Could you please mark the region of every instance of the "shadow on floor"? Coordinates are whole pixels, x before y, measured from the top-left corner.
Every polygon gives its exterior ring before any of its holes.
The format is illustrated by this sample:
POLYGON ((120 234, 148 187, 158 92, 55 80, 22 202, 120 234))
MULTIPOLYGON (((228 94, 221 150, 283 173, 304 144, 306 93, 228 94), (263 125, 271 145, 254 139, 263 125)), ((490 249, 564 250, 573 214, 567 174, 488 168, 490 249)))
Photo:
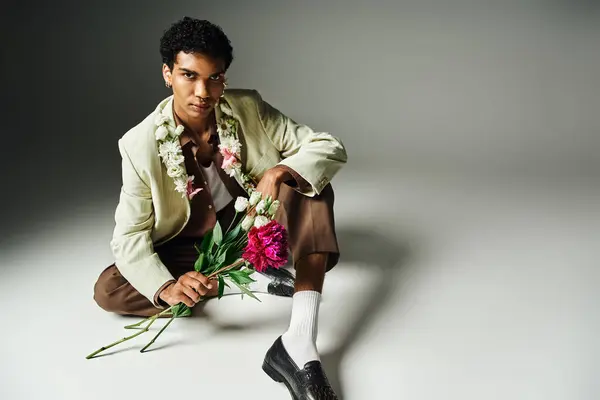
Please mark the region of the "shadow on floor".
MULTIPOLYGON (((337 236, 341 254, 340 263, 334 268, 344 268, 344 264, 352 265, 361 264, 373 269, 368 272, 377 275, 371 290, 366 292, 361 308, 352 313, 354 318, 344 330, 347 334, 339 339, 339 346, 329 353, 321 354, 321 359, 323 367, 332 386, 336 392, 340 400, 344 399, 344 387, 340 374, 341 365, 345 355, 360 339, 373 322, 378 319, 390 300, 409 276, 406 272, 409 261, 415 258, 414 250, 408 240, 400 240, 384 232, 370 230, 362 225, 355 227, 338 227, 337 236)), ((253 328, 253 324, 246 321, 244 325, 226 324, 218 327, 223 330, 245 330, 253 328)), ((204 312, 204 304, 200 304, 193 309, 193 316, 211 320, 210 316, 204 312)), ((171 346, 164 345, 153 349, 154 351, 171 346)), ((262 320, 259 325, 264 327, 266 321, 262 320)))
POLYGON ((340 228, 337 233, 342 263, 335 268, 343 268, 343 263, 353 264, 358 263, 367 265, 373 268, 373 273, 378 275, 375 284, 364 299, 363 308, 354 312, 354 318, 344 330, 348 335, 339 339, 340 345, 330 353, 321 354, 322 365, 332 386, 337 394, 340 400, 344 399, 344 387, 340 375, 341 364, 346 353, 358 341, 374 320, 378 319, 393 295, 402 284, 405 277, 404 271, 408 264, 409 258, 415 258, 408 241, 396 241, 388 235, 364 229, 360 227, 352 228, 340 228))

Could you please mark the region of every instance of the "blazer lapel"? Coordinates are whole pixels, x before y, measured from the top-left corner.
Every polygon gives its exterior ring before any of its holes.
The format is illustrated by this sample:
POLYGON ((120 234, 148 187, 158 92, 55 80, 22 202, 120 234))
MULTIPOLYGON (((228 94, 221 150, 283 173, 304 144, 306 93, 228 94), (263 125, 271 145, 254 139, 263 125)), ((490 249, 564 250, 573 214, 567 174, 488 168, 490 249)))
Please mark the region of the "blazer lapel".
POLYGON ((174 119, 173 108, 173 96, 170 96, 167 102, 161 111, 161 114, 167 117, 168 119, 168 125, 173 128, 176 128, 175 117, 174 119))

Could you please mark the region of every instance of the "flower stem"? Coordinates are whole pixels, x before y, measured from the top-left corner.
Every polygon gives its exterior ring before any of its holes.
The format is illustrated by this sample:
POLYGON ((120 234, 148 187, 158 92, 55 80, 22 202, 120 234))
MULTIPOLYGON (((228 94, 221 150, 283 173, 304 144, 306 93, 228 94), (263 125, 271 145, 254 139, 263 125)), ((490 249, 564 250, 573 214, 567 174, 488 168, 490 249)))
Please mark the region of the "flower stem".
POLYGON ((117 345, 126 341, 134 338, 148 331, 150 327, 157 319, 159 314, 157 314, 149 318, 151 322, 145 327, 138 332, 130 336, 126 337, 119 340, 106 346, 104 346, 92 353, 87 356, 86 359, 90 359, 92 358, 101 352, 106 350, 117 345))
MULTIPOLYGON (((154 317, 152 316, 147 318, 146 318, 135 324, 125 326, 124 328, 127 329, 144 329, 138 327, 143 324, 145 322, 154 317)), ((171 310, 173 306, 170 307, 158 313, 157 317, 159 317, 171 311, 171 310)))
POLYGON ((128 325, 123 328, 127 329, 145 329, 138 326, 142 325, 145 322, 152 318, 153 317, 149 317, 145 319, 144 319, 137 323, 136 324, 128 325))
POLYGON ((243 258, 239 258, 238 260, 233 263, 218 270, 214 272, 207 276, 207 278, 211 278, 224 271, 230 269, 234 268, 244 263, 245 260, 243 258))
MULTIPOLYGON (((149 331, 150 326, 156 321, 158 317, 163 315, 170 311, 171 311, 172 306, 167 309, 143 320, 135 324, 129 325, 124 328, 129 329, 139 329, 140 331, 132 335, 119 340, 106 346, 104 346, 87 356, 86 359, 92 358, 99 353, 126 341, 134 338, 144 333, 149 331), (140 327, 145 321, 149 321, 148 325, 142 328, 140 327)), ((245 261, 242 257, 235 261, 235 262, 216 271, 206 277, 210 278, 214 277, 222 272, 242 265, 245 261)), ((173 321, 176 317, 174 314, 165 325, 147 345, 140 350, 142 353, 147 350, 173 321)))
MULTIPOLYGON (((231 221, 229 226, 225 232, 225 236, 228 233, 232 226, 234 221, 235 221, 239 213, 236 209, 236 211, 235 215, 232 220, 233 221, 231 221)), ((241 223, 241 222, 242 221, 238 222, 241 223)))
POLYGON ((169 325, 170 324, 172 323, 175 318, 175 316, 174 314, 171 318, 165 325, 156 335, 147 345, 143 347, 140 351, 142 353, 152 345, 155 341, 169 325))
POLYGON ((247 242, 248 238, 248 235, 247 234, 240 236, 240 237, 236 243, 234 244, 237 246, 243 245, 241 246, 243 247, 245 243, 243 242, 247 242))

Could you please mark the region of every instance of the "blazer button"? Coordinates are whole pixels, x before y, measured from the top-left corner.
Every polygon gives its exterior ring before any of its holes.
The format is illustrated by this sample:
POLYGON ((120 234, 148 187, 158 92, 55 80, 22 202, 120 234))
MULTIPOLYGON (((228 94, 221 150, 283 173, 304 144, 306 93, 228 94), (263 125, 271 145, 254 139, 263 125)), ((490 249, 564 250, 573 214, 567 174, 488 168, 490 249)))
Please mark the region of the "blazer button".
POLYGON ((214 207, 211 205, 209 205, 208 208, 211 209, 214 207))

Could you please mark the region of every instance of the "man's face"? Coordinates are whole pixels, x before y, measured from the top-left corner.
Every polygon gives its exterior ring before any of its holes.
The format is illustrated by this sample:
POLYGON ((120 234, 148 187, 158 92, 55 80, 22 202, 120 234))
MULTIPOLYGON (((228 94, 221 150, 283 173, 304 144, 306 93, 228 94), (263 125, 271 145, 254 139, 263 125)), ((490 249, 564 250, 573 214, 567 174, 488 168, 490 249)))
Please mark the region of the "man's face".
POLYGON ((190 120, 202 120, 209 116, 213 110, 224 90, 225 74, 224 62, 202 54, 179 52, 175 60, 172 72, 167 65, 163 65, 163 76, 166 82, 171 83, 174 95, 175 109, 180 117, 190 120))

